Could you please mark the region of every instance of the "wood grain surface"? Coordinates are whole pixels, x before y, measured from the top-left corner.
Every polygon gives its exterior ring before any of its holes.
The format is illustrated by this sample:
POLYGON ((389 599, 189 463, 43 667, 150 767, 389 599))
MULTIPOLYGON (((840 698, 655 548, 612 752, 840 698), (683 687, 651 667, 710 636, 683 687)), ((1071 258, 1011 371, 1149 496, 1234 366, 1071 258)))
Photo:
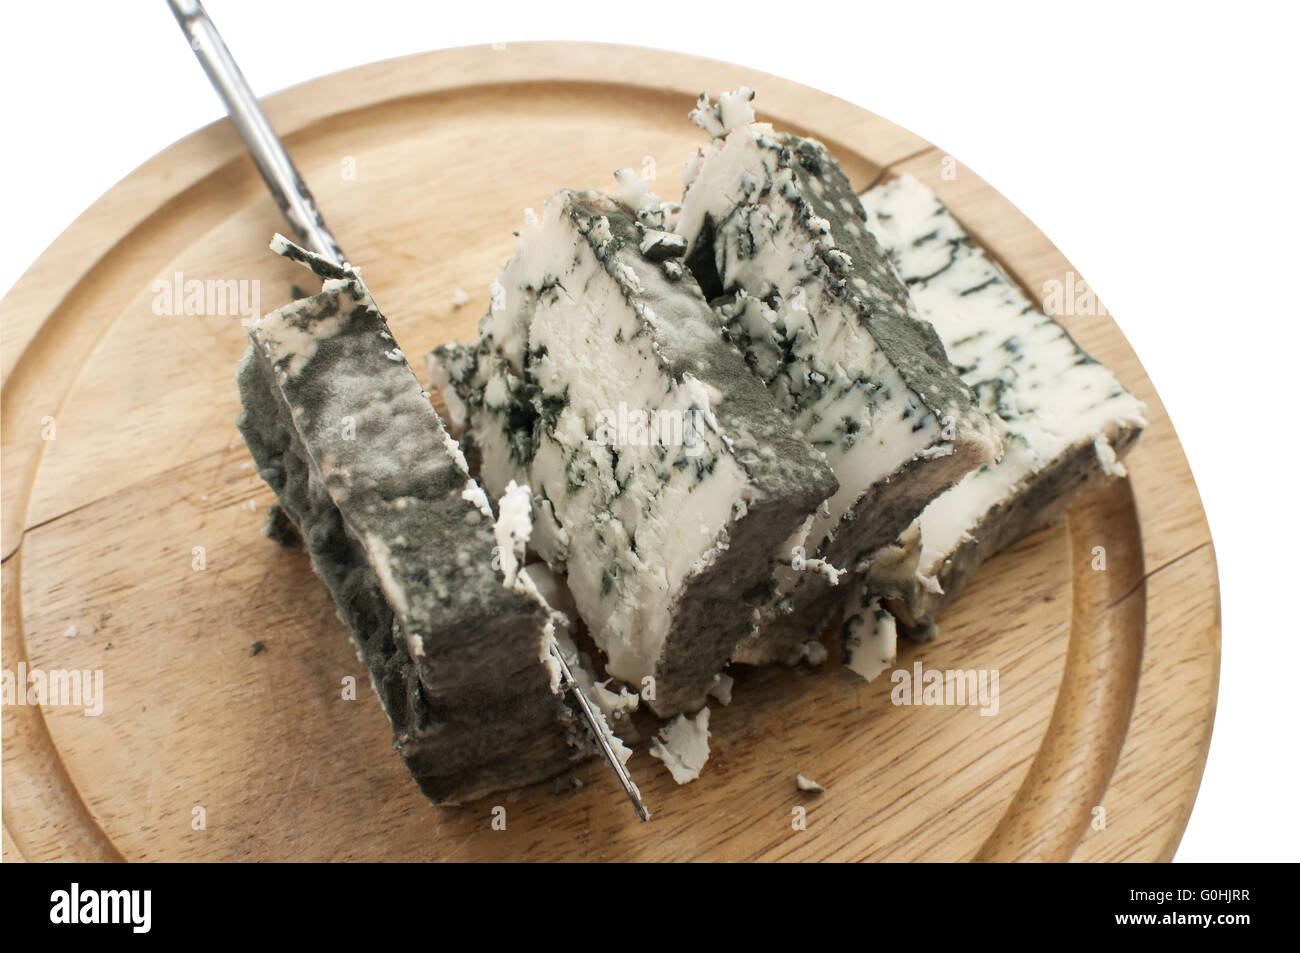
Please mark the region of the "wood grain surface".
MULTIPOLYGON (((103 714, 68 706, 6 706, 3 713, 4 860, 316 859, 1149 860, 1172 858, 1195 797, 1212 727, 1218 678, 1219 600, 1213 548, 1199 498, 1172 424, 1133 352, 1109 315, 1065 317, 1070 332, 1148 403, 1151 425, 1129 459, 1130 478, 1098 484, 1059 522, 983 566, 928 646, 903 645, 897 666, 997 670, 999 708, 894 706, 887 676, 867 685, 832 660, 820 668, 739 670, 733 703, 712 712, 713 754, 699 782, 678 788, 642 744, 628 766, 656 817, 638 823, 601 764, 578 767, 579 791, 542 784, 450 809, 427 805, 391 748, 388 725, 326 596, 303 557, 280 551, 258 532, 273 494, 257 477, 235 429, 234 367, 247 342, 240 314, 157 314, 155 281, 255 281, 263 311, 284 303, 306 274, 264 250, 283 224, 228 121, 198 131, 145 164, 79 217, 0 303, 3 394, 0 518, 3 666, 103 672, 103 714), (821 796, 796 791, 798 771, 827 787, 821 796), (1094 547, 1106 547, 1106 571, 1093 570, 1094 547), (496 807, 505 807, 506 830, 490 825, 496 807), (356 700, 343 697, 347 677, 358 680, 356 700)), ((685 117, 699 91, 754 86, 760 118, 827 142, 859 190, 905 170, 927 181, 1035 300, 1073 269, 1054 246, 998 193, 931 144, 873 114, 817 91, 733 65, 629 47, 548 43, 457 49, 389 61, 322 78, 271 97, 265 104, 350 257, 358 262, 408 356, 473 333, 495 270, 509 256, 523 213, 561 186, 610 188, 615 167, 653 171, 661 197, 678 198, 680 164, 703 138, 685 117)))

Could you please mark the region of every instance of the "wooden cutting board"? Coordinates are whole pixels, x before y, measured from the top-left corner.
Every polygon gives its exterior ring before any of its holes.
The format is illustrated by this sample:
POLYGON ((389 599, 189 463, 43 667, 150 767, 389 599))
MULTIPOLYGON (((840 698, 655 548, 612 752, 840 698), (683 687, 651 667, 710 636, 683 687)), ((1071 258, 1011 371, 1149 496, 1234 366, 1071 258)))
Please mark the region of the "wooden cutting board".
MULTIPOLYGON (((76 220, 3 299, 3 667, 103 671, 103 714, 66 706, 7 706, 3 713, 3 859, 836 859, 1170 859, 1186 824, 1204 765, 1216 702, 1220 627, 1216 564, 1207 522, 1172 424, 1133 351, 1108 315, 1066 317, 1070 332, 1148 403, 1151 425, 1129 459, 1131 478, 1098 485, 1061 521, 984 566, 926 647, 903 646, 897 666, 998 670, 1000 708, 894 706, 888 676, 867 685, 832 660, 818 669, 741 670, 732 705, 713 711, 713 755, 700 781, 678 788, 641 743, 629 766, 656 817, 638 823, 601 764, 580 766, 581 791, 558 794, 549 782, 452 809, 427 805, 390 746, 389 727, 327 598, 304 558, 281 551, 258 532, 272 495, 257 477, 235 428, 234 368, 247 343, 238 307, 204 299, 203 314, 167 314, 168 282, 255 281, 264 311, 284 303, 306 273, 265 251, 270 234, 284 227, 232 127, 223 120, 184 139, 134 172, 76 220), (797 771, 824 784, 821 796, 796 791, 797 771), (494 808, 505 808, 505 830, 493 829, 494 808), (342 689, 349 675, 360 684, 354 701, 342 689)), ((349 254, 360 263, 408 356, 472 333, 526 206, 537 208, 556 187, 610 187, 616 166, 654 176, 661 197, 678 199, 680 163, 703 139, 685 117, 698 92, 754 86, 760 118, 827 142, 859 190, 905 170, 928 182, 1035 300, 1074 271, 1052 244, 1000 195, 928 142, 858 107, 796 84, 732 65, 631 47, 547 43, 459 49, 389 61, 326 77, 269 98, 267 108, 349 254)))

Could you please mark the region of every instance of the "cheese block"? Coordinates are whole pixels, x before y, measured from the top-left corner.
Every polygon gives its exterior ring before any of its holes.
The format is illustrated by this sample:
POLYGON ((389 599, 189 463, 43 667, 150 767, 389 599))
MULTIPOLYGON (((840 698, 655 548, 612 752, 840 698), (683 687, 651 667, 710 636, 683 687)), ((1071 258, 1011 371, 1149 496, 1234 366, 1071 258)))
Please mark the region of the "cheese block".
POLYGON ((993 462, 999 449, 996 432, 950 364, 935 331, 919 317, 902 282, 866 226, 859 199, 836 161, 818 141, 775 132, 770 124, 754 122, 750 90, 723 95, 715 107, 702 95, 692 118, 714 138, 684 168, 685 192, 674 228, 687 239, 687 264, 714 302, 727 334, 798 432, 826 455, 840 486, 796 539, 788 540, 778 583, 757 621, 757 631, 736 656, 742 662, 794 661, 806 654, 803 642, 819 632, 844 599, 837 588, 841 572, 857 573, 870 553, 893 539, 936 496, 974 468, 993 462))
POLYGON ((518 568, 520 513, 495 521, 487 497, 469 474, 458 444, 447 434, 359 276, 277 238, 272 248, 306 264, 325 280, 322 292, 262 317, 249 331, 251 343, 237 373, 243 411, 237 422, 263 479, 272 487, 335 604, 393 727, 395 745, 423 792, 436 804, 455 803, 555 775, 596 750, 566 704, 550 657, 558 618, 518 568))
POLYGON ((441 347, 431 355, 431 374, 481 466, 481 480, 494 494, 511 479, 531 486, 538 516, 531 545, 565 579, 581 616, 606 659, 609 673, 637 688, 648 706, 663 716, 699 709, 748 625, 749 612, 771 579, 773 552, 837 486, 823 456, 794 434, 773 400, 726 341, 696 282, 671 255, 684 249, 660 233, 664 215, 651 194, 636 194, 636 209, 602 193, 563 190, 547 201, 541 220, 530 214, 517 251, 500 274, 477 343, 441 347))
POLYGON ((922 316, 933 325, 963 378, 1004 431, 1004 455, 999 463, 970 474, 924 509, 908 533, 920 543, 906 559, 883 552, 870 568, 871 588, 882 595, 909 632, 927 627, 935 615, 955 599, 969 575, 985 559, 1062 514, 1074 492, 1093 479, 1125 473, 1119 458, 1135 443, 1145 425, 1145 408, 1108 369, 1085 353, 1062 326, 1037 308, 926 186, 908 174, 871 190, 862 196, 870 228, 890 254, 922 316))

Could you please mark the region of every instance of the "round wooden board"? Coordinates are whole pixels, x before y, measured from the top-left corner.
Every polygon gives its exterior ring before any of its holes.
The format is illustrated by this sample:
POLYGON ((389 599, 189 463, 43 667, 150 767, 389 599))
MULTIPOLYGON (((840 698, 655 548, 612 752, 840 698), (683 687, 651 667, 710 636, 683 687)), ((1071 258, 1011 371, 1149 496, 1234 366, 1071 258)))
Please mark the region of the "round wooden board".
MULTIPOLYGON (((103 671, 103 713, 94 718, 73 707, 6 706, 3 717, 4 859, 1170 859, 1199 787, 1217 696, 1219 613, 1217 577, 1208 525, 1171 423, 1136 357, 1109 316, 1066 318, 1070 331, 1148 403, 1151 425, 1129 460, 1131 478, 1093 487, 1062 521, 985 565, 927 647, 903 646, 898 666, 997 670, 999 708, 893 706, 889 678, 864 683, 832 661, 818 669, 741 670, 732 705, 713 712, 713 755, 700 781, 679 788, 641 746, 629 765, 656 817, 638 823, 601 764, 580 767, 581 791, 557 795, 549 782, 453 809, 428 806, 390 748, 388 725, 326 597, 303 557, 282 552, 258 533, 272 493, 257 477, 233 424, 238 408, 233 371, 247 343, 239 315, 157 315, 155 280, 257 281, 263 310, 284 303, 305 274, 264 250, 281 221, 232 128, 222 120, 149 160, 75 221, 3 300, 3 666, 103 671), (827 786, 820 797, 796 792, 797 771, 827 786), (355 701, 341 697, 346 675, 361 685, 355 701), (506 806, 506 830, 490 826, 494 806, 506 806), (1106 547, 1106 571, 1094 570, 1094 547, 1106 547)), ((825 140, 860 190, 904 169, 927 181, 1034 298, 1073 269, 1035 227, 977 177, 913 134, 824 93, 731 65, 629 47, 551 43, 444 51, 385 62, 323 78, 271 97, 266 106, 346 249, 360 263, 408 356, 471 334, 523 213, 561 186, 610 187, 616 166, 656 172, 660 195, 677 199, 679 165, 703 138, 684 117, 699 91, 754 86, 761 119, 825 140), (467 306, 452 308, 456 287, 470 292, 467 306)))

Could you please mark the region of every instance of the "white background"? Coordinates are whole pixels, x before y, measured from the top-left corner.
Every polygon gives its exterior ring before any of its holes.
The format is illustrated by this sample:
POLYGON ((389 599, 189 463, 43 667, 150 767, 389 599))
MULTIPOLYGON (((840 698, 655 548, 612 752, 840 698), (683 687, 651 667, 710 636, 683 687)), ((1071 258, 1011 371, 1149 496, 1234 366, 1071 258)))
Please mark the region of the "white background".
MULTIPOLYGON (((990 182, 1047 233, 1100 295, 1142 359, 1175 423, 1203 495, 1217 549, 1223 599, 1223 662, 1218 717, 1204 781, 1178 860, 1300 860, 1297 812, 1300 631, 1295 618, 1297 519, 1296 492, 1297 282, 1297 32, 1295 5, 1284 3, 875 3, 535 3, 262 2, 210 0, 208 9, 259 95, 369 61, 435 48, 540 39, 598 40, 672 49, 740 63, 818 87, 879 113, 941 146, 990 182)), ((7 3, 5 51, 0 60, 4 136, 0 156, 0 294, 7 291, 31 262, 89 204, 137 165, 179 138, 221 116, 222 110, 163 2, 7 3)))

